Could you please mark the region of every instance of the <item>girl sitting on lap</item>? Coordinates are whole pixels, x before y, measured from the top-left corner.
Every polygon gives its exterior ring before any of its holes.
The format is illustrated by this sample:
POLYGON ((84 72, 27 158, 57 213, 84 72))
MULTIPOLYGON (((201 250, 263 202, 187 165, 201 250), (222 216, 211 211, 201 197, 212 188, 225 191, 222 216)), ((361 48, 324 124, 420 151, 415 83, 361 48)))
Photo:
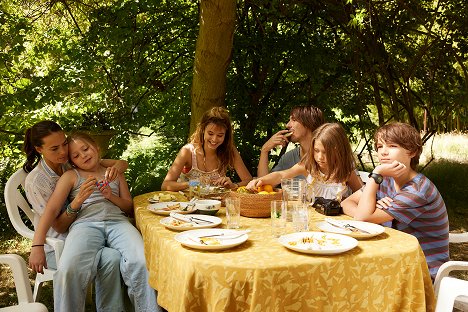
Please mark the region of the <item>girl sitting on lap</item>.
POLYGON ((62 294, 53 294, 60 296, 65 296, 74 292, 85 292, 91 276, 95 275, 97 263, 95 259, 97 254, 105 247, 110 247, 119 251, 121 255, 120 269, 123 280, 128 287, 129 296, 134 306, 137 311, 157 311, 155 291, 149 286, 142 238, 139 232, 129 221, 126 215, 133 213, 133 204, 126 180, 121 173, 116 180, 109 182, 104 178, 106 168, 100 164, 100 159, 97 145, 88 135, 81 133, 71 134, 68 140, 68 144, 70 160, 75 168, 63 173, 59 180, 36 229, 33 241, 33 246, 30 257, 30 267, 37 272, 41 272, 43 267, 47 266, 43 246, 46 234, 69 196, 70 203, 66 209, 67 213, 76 219, 70 227, 54 280, 64 285, 62 294), (80 267, 79 278, 69 276, 74 267, 80 267))

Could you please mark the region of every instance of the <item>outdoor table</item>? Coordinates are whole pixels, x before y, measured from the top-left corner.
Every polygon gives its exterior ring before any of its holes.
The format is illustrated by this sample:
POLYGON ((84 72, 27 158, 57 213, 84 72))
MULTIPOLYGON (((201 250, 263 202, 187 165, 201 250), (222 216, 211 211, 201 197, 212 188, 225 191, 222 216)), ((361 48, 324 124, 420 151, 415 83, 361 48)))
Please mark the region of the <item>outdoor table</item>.
MULTIPOLYGON (((143 235, 150 285, 158 291, 158 304, 170 311, 359 311, 433 311, 435 307, 434 291, 424 255, 415 237, 387 227, 384 233, 366 240, 360 240, 357 247, 344 253, 331 256, 303 254, 285 248, 271 235, 270 218, 241 218, 241 229, 250 229, 249 239, 241 245, 222 251, 203 251, 184 247, 173 238, 178 232, 166 229, 160 222, 163 217, 148 210, 148 198, 153 196, 155 192, 134 197, 136 225, 143 235)), ((326 217, 314 211, 312 215, 312 231, 317 231, 315 224, 326 217)), ((216 214, 223 219, 222 228, 226 227, 224 207, 216 214)))

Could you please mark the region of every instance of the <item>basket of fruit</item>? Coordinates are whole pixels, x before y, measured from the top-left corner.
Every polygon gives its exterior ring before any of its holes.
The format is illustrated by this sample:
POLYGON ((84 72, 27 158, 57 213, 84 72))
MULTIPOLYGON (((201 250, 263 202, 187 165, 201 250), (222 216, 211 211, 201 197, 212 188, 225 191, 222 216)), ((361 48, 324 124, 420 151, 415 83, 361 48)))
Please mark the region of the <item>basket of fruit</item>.
POLYGON ((281 190, 275 189, 270 185, 259 186, 258 192, 253 192, 249 190, 244 187, 240 187, 235 191, 231 191, 229 195, 230 197, 239 198, 241 202, 240 205, 240 214, 245 217, 261 218, 262 217, 270 217, 270 204, 272 200, 282 200, 282 195, 281 190))

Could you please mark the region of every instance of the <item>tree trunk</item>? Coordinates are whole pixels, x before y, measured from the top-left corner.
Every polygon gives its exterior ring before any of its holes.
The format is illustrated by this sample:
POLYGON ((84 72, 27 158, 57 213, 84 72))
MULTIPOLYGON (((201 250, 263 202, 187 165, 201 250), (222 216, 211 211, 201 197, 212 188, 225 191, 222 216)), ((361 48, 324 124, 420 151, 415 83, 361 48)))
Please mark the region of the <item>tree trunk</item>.
POLYGON ((197 40, 194 67, 194 74, 191 95, 191 113, 190 134, 194 131, 198 122, 205 111, 215 106, 224 106, 225 102, 226 84, 226 75, 227 69, 231 60, 236 11, 236 1, 232 0, 202 0, 200 11, 200 28, 197 40))

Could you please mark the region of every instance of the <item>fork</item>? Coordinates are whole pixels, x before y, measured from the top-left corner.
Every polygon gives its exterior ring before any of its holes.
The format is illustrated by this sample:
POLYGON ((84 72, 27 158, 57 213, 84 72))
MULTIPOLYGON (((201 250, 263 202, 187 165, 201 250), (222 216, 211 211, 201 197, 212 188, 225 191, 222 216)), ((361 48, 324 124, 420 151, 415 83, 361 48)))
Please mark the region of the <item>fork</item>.
POLYGON ((206 235, 198 237, 199 238, 205 238, 214 237, 222 239, 232 239, 240 237, 252 231, 250 230, 247 230, 243 231, 239 231, 236 233, 223 233, 210 235, 206 235))

